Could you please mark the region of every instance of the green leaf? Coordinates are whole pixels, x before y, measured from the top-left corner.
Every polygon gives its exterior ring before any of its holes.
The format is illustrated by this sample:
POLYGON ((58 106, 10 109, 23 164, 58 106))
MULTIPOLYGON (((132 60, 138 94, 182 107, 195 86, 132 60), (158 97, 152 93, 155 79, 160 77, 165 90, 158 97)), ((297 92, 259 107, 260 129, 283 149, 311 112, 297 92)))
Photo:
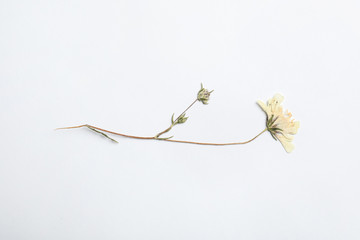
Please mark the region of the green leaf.
POLYGON ((174 112, 171 118, 171 123, 174 124, 174 118, 173 120, 174 116, 174 112))
POLYGON ((282 129, 278 128, 274 127, 276 128, 273 127, 273 128, 268 129, 273 132, 279 132, 284 131, 282 129))
POLYGON ((271 132, 270 131, 271 136, 277 141, 277 139, 273 133, 271 132))
POLYGON ((267 119, 267 127, 268 129, 271 125, 272 120, 274 116, 275 115, 271 115, 270 119, 267 119))
POLYGON ((93 128, 89 126, 87 126, 89 129, 95 132, 100 134, 114 142, 118 143, 118 142, 104 133, 93 128))
POLYGON ((173 136, 169 136, 171 137, 161 138, 155 138, 158 140, 165 140, 175 137, 173 136))

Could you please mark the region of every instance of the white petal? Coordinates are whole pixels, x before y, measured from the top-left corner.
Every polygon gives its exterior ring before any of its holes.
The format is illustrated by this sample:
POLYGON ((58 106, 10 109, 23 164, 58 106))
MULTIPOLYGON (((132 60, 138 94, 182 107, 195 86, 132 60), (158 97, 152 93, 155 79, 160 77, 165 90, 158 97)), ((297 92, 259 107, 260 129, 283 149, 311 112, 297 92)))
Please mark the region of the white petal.
POLYGON ((282 135, 277 135, 277 137, 283 146, 287 153, 289 153, 293 151, 294 149, 294 145, 291 141, 291 140, 288 139, 282 135))
POLYGON ((280 105, 283 101, 284 99, 284 97, 280 94, 278 93, 274 95, 274 97, 269 101, 275 102, 280 105))
POLYGON ((272 113, 278 115, 279 115, 283 114, 283 110, 281 106, 282 101, 283 103, 284 98, 283 96, 279 94, 275 94, 273 98, 268 101, 268 105, 271 112, 272 113))
POLYGON ((300 125, 299 121, 297 121, 291 124, 290 125, 286 130, 289 134, 294 134, 292 135, 296 134, 300 125))
POLYGON ((262 109, 265 113, 268 113, 268 106, 263 102, 259 100, 258 99, 257 103, 262 109))

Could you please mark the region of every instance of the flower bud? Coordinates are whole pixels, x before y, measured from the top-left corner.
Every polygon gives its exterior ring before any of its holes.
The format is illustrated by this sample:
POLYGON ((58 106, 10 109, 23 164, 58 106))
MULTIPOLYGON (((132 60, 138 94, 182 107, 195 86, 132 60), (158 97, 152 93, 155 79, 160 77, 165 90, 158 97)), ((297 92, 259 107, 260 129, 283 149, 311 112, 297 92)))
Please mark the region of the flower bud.
POLYGON ((213 90, 209 92, 207 89, 203 88, 203 86, 201 83, 201 88, 198 93, 197 98, 197 100, 202 102, 204 104, 208 104, 209 99, 210 95, 213 91, 213 90))

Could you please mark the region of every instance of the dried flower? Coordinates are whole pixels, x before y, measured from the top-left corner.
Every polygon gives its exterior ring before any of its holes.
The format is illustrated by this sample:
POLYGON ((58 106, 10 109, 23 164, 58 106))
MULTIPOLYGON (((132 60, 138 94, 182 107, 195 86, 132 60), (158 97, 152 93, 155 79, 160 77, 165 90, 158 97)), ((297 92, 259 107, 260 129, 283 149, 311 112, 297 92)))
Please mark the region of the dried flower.
POLYGON ((266 126, 267 129, 275 140, 279 140, 287 152, 289 153, 295 148, 292 142, 293 136, 297 133, 299 126, 299 121, 295 121, 291 118, 292 114, 287 111, 284 113, 281 104, 284 98, 281 94, 275 94, 272 99, 268 100, 267 104, 265 104, 261 101, 257 101, 258 104, 267 115, 266 126))
POLYGON ((109 137, 106 133, 136 139, 159 140, 177 143, 182 143, 202 145, 215 146, 238 145, 246 144, 251 142, 267 131, 268 131, 275 140, 279 140, 288 153, 294 150, 294 146, 292 142, 293 136, 297 133, 299 126, 299 122, 291 119, 292 115, 288 111, 284 112, 281 104, 284 98, 279 94, 277 94, 265 104, 261 101, 257 102, 266 114, 266 128, 249 140, 238 142, 227 142, 223 143, 209 142, 202 142, 182 140, 170 139, 174 136, 166 137, 160 137, 164 134, 169 132, 172 128, 178 124, 182 124, 186 122, 188 118, 184 115, 193 105, 199 101, 204 104, 208 104, 210 95, 213 91, 208 91, 201 83, 201 88, 198 93, 196 99, 174 120, 174 113, 171 118, 171 124, 169 127, 152 137, 137 136, 114 132, 86 124, 71 127, 59 128, 57 129, 70 129, 86 127, 95 132, 100 134, 109 139, 115 142, 117 141, 109 137))
POLYGON ((209 99, 210 95, 214 90, 213 90, 209 92, 207 89, 203 88, 203 86, 201 83, 201 88, 198 93, 197 98, 197 100, 202 102, 204 104, 208 104, 209 99))

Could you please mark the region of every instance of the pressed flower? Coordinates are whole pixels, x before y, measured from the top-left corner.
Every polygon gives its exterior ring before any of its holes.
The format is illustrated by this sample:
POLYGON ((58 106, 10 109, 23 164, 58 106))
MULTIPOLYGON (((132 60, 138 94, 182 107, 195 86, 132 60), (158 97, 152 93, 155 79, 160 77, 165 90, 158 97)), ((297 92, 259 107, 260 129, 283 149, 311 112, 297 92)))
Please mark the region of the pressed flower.
POLYGON ((294 136, 297 132, 299 127, 299 122, 292 119, 292 115, 288 111, 284 112, 281 104, 284 98, 279 94, 277 94, 265 104, 261 101, 257 102, 266 114, 266 128, 252 138, 246 141, 226 142, 204 142, 170 139, 174 136, 166 137, 160 137, 164 134, 169 132, 176 125, 185 123, 189 119, 185 115, 188 110, 198 101, 204 104, 208 104, 209 99, 212 92, 204 88, 201 83, 201 88, 198 92, 195 100, 176 118, 172 114, 171 121, 171 125, 166 129, 152 137, 137 136, 114 132, 94 126, 86 124, 71 127, 59 128, 57 129, 70 129, 86 127, 91 130, 96 132, 115 142, 117 142, 104 133, 107 133, 124 137, 138 139, 159 140, 176 143, 181 143, 202 145, 215 146, 237 145, 241 145, 249 143, 253 141, 263 134, 268 131, 275 140, 279 140, 287 152, 291 152, 294 148, 292 141, 294 136))
POLYGON ((273 98, 267 101, 267 105, 261 101, 257 101, 258 104, 267 115, 266 124, 267 129, 275 140, 279 140, 283 146, 285 150, 289 153, 294 150, 294 145, 292 142, 294 136, 297 132, 299 127, 299 121, 294 121, 290 112, 286 111, 284 112, 281 104, 285 98, 279 94, 275 94, 273 98))

